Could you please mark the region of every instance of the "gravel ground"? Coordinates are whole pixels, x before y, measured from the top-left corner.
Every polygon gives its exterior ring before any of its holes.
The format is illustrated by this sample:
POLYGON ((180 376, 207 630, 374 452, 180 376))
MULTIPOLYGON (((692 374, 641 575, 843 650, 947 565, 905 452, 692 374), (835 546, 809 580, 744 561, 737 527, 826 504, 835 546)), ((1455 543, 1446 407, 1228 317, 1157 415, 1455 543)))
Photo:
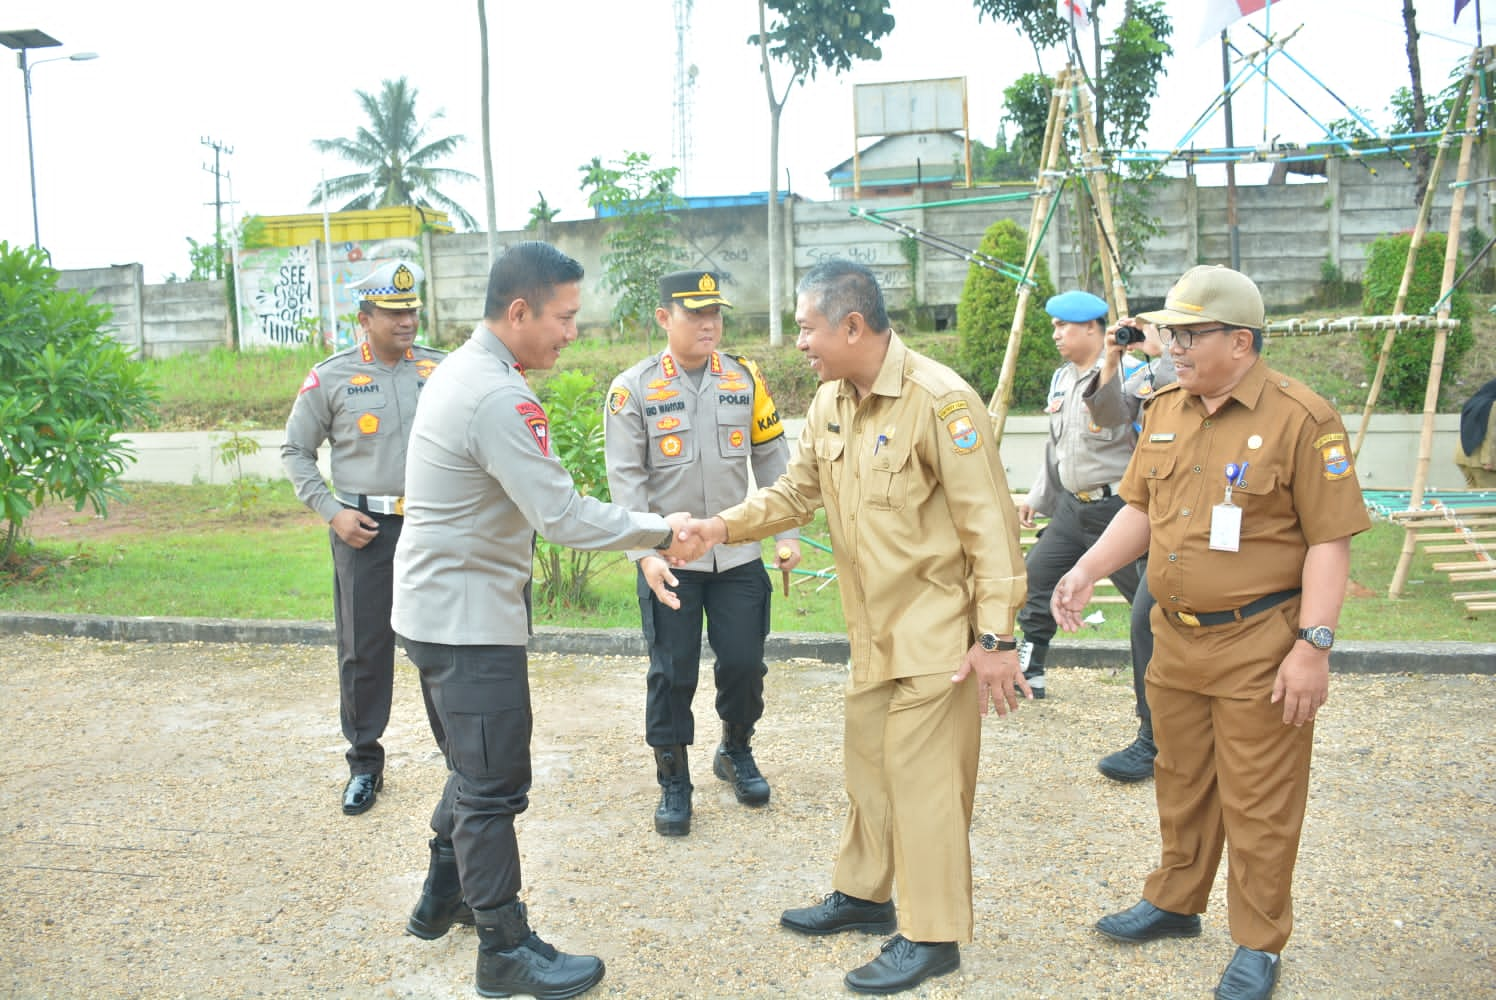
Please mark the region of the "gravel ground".
MULTIPOLYGON (((12 997, 271 997, 436 998, 473 996, 474 934, 464 927, 432 943, 402 933, 425 872, 427 819, 445 774, 425 729, 414 668, 400 664, 385 790, 371 813, 349 819, 337 809, 344 773, 331 650, 304 646, 122 643, 15 636, 0 650, 0 994, 12 997)), ((813 662, 774 663, 756 749, 775 796, 764 810, 742 809, 698 752, 693 834, 670 840, 653 834, 654 767, 642 740, 643 662, 632 658, 533 658, 535 791, 520 826, 532 923, 554 945, 604 956, 608 976, 588 997, 848 997, 840 977, 876 953, 877 937, 800 938, 776 927, 779 912, 825 893, 841 818, 840 669, 813 662)), ((1491 740, 1496 677, 1340 676, 1319 725, 1315 778, 1297 878, 1297 923, 1278 998, 1471 997, 1496 995, 1496 783, 1491 740)), ((958 971, 907 995, 921 997, 1207 997, 1233 949, 1224 922, 1224 864, 1201 938, 1124 948, 1091 929, 1098 915, 1132 904, 1157 853, 1152 785, 1116 786, 1095 772, 1095 758, 1129 739, 1130 684, 1119 671, 1059 667, 1050 673, 1051 698, 988 722, 973 831, 978 929, 958 971)))

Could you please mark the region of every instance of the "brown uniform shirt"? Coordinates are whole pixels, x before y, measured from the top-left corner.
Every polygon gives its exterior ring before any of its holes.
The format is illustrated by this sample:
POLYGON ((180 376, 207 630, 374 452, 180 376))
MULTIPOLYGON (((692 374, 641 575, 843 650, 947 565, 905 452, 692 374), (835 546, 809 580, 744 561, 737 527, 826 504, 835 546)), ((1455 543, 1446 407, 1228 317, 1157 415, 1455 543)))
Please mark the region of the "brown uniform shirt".
POLYGON ((1010 634, 1027 590, 1016 515, 984 401, 951 370, 908 349, 892 332, 888 351, 870 394, 858 401, 851 385, 839 380, 822 385, 811 403, 796 451, 783 477, 722 514, 730 542, 754 539, 809 522, 819 506, 827 510, 856 683, 870 683, 955 670, 977 631, 1010 634))
POLYGON ((1148 513, 1151 530, 1148 585, 1164 613, 1230 611, 1268 594, 1299 587, 1308 546, 1356 534, 1370 526, 1341 418, 1328 403, 1298 381, 1273 370, 1259 359, 1215 414, 1207 414, 1202 400, 1174 384, 1161 389, 1145 407, 1143 431, 1120 490, 1127 503, 1148 513), (1242 509, 1239 552, 1209 549, 1212 507, 1223 502, 1228 463, 1246 466, 1241 485, 1232 486, 1232 503, 1242 509))

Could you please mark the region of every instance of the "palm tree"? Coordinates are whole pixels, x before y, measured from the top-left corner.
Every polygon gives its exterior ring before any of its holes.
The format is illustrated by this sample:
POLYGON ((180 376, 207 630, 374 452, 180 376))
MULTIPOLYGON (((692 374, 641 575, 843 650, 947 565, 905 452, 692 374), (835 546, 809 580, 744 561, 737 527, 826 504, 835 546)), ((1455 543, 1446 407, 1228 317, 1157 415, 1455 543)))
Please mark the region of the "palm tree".
MULTIPOLYGON (((479 180, 473 174, 432 164, 450 155, 466 137, 454 135, 426 142, 429 125, 419 122, 414 109, 418 91, 403 78, 384 81, 378 97, 363 91, 355 91, 368 117, 368 125, 359 128, 354 138, 312 140, 318 151, 334 153, 367 170, 326 180, 310 200, 315 205, 326 194, 331 197, 353 196, 339 211, 412 205, 443 209, 468 229, 477 229, 476 221, 464 208, 438 190, 438 183, 479 180)), ((431 120, 444 117, 439 109, 431 120)))

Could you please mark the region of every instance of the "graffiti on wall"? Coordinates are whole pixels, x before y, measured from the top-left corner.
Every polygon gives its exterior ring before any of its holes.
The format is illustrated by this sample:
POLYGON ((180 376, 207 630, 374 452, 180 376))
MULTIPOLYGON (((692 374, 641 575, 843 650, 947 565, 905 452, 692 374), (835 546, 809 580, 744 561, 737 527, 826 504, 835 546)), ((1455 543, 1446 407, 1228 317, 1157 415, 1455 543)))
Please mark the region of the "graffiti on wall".
POLYGON ((240 307, 240 343, 247 348, 303 346, 315 330, 318 308, 317 269, 308 247, 268 248, 243 251, 239 257, 240 307))
MULTIPOLYGON (((416 239, 394 238, 364 241, 341 241, 334 244, 330 256, 331 282, 318 244, 287 248, 263 248, 243 250, 239 253, 240 311, 240 344, 247 349, 302 346, 314 341, 329 349, 344 349, 359 340, 358 298, 353 286, 380 265, 392 259, 420 262, 419 243, 416 239), (330 292, 331 310, 326 306, 330 292)), ((423 342, 424 324, 417 337, 423 342)))

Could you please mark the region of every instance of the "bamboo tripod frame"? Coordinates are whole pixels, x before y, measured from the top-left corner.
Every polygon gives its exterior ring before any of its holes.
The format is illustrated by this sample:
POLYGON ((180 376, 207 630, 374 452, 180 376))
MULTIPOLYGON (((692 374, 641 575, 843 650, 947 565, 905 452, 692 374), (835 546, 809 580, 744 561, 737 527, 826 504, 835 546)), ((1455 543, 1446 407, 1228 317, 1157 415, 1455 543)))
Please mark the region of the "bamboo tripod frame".
MULTIPOLYGON (((1434 423, 1450 324, 1451 292, 1456 271, 1464 204, 1481 103, 1485 98, 1486 73, 1496 50, 1489 46, 1473 50, 1438 145, 1438 150, 1411 239, 1408 256, 1393 309, 1394 316, 1402 315, 1414 271, 1417 253, 1426 237, 1434 199, 1460 110, 1464 109, 1464 125, 1451 205, 1430 368, 1426 388, 1419 447, 1408 510, 1417 511, 1422 506, 1432 452, 1434 423)), ((1383 381, 1397 331, 1396 325, 1388 327, 1379 354, 1377 367, 1351 453, 1357 458, 1366 436, 1370 420, 1383 381)), ((1417 544, 1417 534, 1409 528, 1405 533, 1399 557, 1388 591, 1388 598, 1400 598, 1417 544)))
POLYGON ((1017 301, 998 382, 988 406, 996 441, 1001 443, 1012 394, 1012 386, 1033 284, 1031 277, 1056 200, 1070 175, 1065 166, 1066 135, 1073 123, 1079 140, 1079 163, 1084 174, 1089 177, 1094 210, 1092 219, 1101 253, 1103 278, 1106 284, 1112 321, 1129 313, 1117 247, 1108 180, 1091 111, 1091 101, 1081 73, 1067 65, 1059 74, 1052 90, 1041 160, 1037 174, 1023 273, 1018 283, 1017 301))

